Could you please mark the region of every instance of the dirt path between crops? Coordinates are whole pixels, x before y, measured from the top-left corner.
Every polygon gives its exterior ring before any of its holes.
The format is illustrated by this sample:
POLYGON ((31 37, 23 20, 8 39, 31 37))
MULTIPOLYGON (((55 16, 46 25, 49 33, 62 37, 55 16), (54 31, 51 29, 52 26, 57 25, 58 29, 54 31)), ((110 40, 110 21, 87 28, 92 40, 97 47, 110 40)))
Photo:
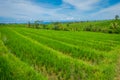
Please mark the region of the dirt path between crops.
POLYGON ((116 69, 116 70, 117 76, 116 74, 115 80, 120 80, 120 56, 117 64, 118 65, 116 69))

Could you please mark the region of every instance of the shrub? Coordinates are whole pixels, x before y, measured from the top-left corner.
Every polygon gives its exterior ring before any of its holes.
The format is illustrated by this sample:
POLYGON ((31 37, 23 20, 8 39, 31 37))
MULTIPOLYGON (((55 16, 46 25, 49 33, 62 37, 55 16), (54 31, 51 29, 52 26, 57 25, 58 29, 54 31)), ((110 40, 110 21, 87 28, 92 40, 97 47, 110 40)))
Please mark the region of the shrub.
POLYGON ((92 29, 92 25, 90 25, 86 27, 83 29, 86 31, 91 31, 92 29))

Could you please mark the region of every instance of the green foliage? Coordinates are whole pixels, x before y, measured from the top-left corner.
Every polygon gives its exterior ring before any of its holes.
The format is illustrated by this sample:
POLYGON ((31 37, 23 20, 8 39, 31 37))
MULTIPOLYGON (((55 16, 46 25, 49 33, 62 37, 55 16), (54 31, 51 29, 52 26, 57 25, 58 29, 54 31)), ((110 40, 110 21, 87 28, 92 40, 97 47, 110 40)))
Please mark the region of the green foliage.
POLYGON ((120 25, 117 21, 112 23, 111 24, 109 31, 111 33, 120 33, 120 25))
POLYGON ((114 17, 117 19, 113 20, 109 20, 95 21, 90 21, 76 22, 64 22, 66 23, 56 22, 53 23, 42 25, 43 24, 39 25, 38 23, 38 25, 36 24, 37 27, 35 28, 39 29, 43 29, 56 30, 71 31, 88 31, 97 32, 112 33, 120 33, 119 26, 120 28, 120 21, 118 16, 114 17))
POLYGON ((91 31, 92 29, 92 25, 90 25, 84 28, 86 29, 83 30, 87 31, 91 31))
POLYGON ((39 27, 39 25, 40 21, 38 20, 34 22, 34 27, 38 29, 39 27))
POLYGON ((115 20, 118 20, 119 19, 119 15, 115 15, 115 20))
POLYGON ((54 28, 52 29, 57 30, 64 30, 64 28, 62 24, 63 23, 58 22, 54 22, 56 23, 52 23, 54 24, 54 28))

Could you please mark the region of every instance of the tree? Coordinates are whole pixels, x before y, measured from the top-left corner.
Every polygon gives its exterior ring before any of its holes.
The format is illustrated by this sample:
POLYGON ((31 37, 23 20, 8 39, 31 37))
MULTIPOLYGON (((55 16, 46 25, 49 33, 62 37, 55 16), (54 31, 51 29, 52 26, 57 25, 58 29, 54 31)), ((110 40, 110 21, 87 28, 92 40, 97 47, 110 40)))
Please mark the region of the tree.
POLYGON ((38 20, 34 21, 34 24, 35 28, 39 28, 39 25, 43 22, 41 21, 38 20))
POLYGON ((42 25, 43 21, 36 20, 35 22, 34 20, 34 24, 35 28, 39 28, 43 26, 42 25))
POLYGON ((31 26, 31 24, 29 20, 27 26, 29 29, 31 26))
POLYGON ((58 22, 55 22, 54 25, 54 29, 57 30, 63 30, 62 23, 58 22))
POLYGON ((119 19, 119 15, 116 15, 115 18, 115 20, 118 20, 119 19))

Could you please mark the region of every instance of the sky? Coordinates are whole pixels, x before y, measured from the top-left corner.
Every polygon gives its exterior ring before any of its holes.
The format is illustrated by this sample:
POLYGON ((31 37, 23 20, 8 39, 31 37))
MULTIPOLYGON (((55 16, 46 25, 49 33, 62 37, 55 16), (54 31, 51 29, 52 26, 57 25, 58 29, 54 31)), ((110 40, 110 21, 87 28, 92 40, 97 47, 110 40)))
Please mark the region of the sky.
POLYGON ((38 20, 47 21, 79 21, 94 20, 98 20, 113 19, 115 15, 119 15, 120 17, 120 0, 0 0, 0 23, 14 23, 25 22, 38 20))

